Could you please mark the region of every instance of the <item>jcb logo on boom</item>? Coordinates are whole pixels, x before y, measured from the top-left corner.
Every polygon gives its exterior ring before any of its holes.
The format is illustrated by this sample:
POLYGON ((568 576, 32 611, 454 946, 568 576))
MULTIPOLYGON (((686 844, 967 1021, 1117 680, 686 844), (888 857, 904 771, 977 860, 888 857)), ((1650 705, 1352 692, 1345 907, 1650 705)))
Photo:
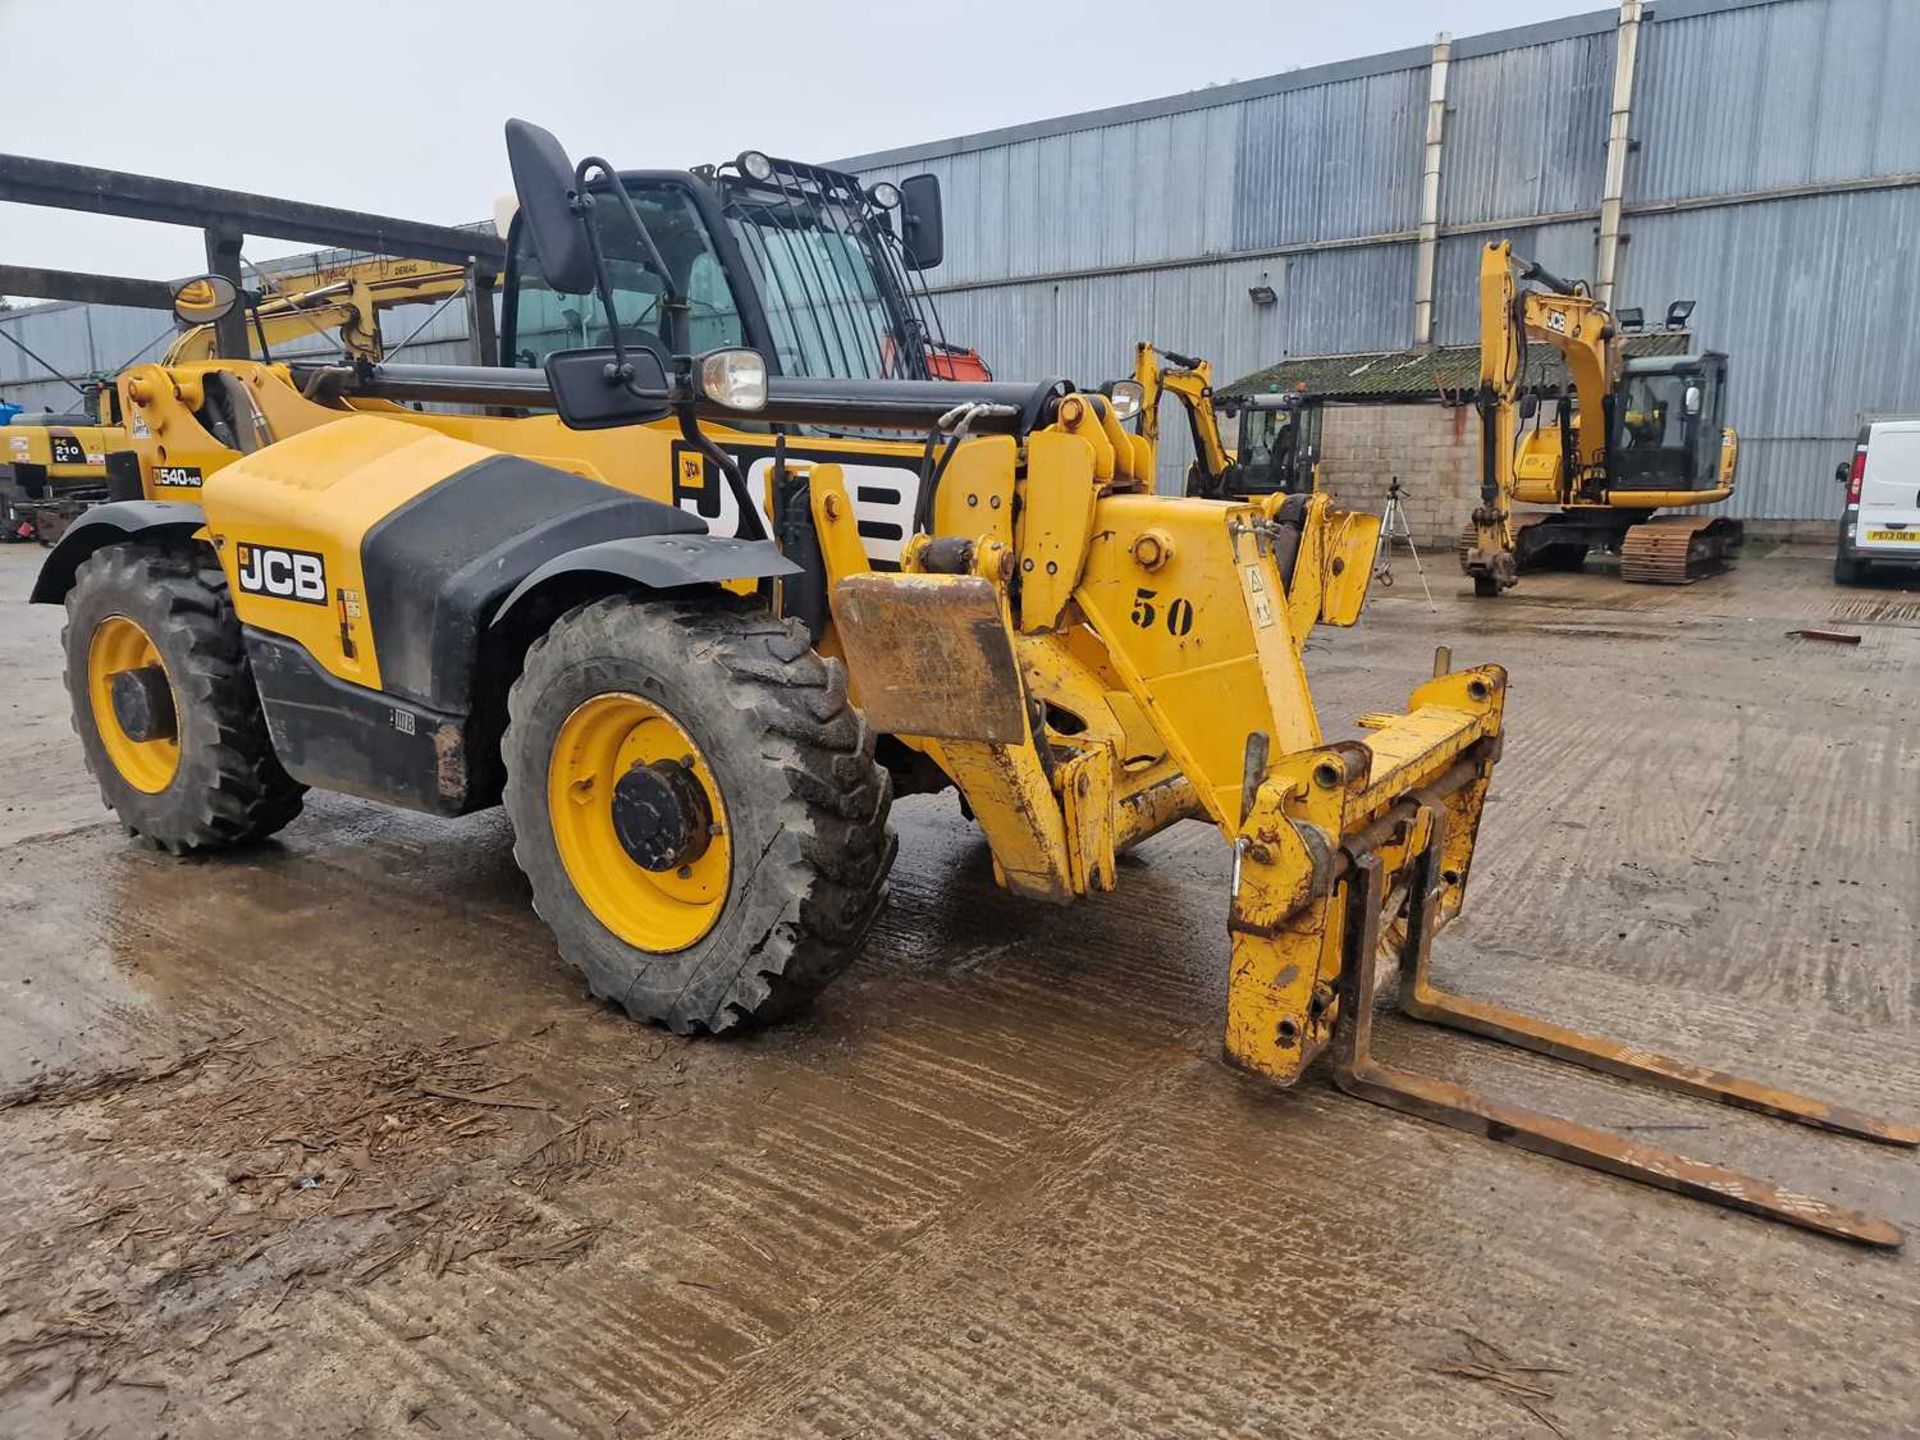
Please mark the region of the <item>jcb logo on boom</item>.
POLYGON ((317 553, 257 545, 242 544, 237 546, 238 582, 241 590, 247 593, 324 605, 328 599, 323 557, 317 553))

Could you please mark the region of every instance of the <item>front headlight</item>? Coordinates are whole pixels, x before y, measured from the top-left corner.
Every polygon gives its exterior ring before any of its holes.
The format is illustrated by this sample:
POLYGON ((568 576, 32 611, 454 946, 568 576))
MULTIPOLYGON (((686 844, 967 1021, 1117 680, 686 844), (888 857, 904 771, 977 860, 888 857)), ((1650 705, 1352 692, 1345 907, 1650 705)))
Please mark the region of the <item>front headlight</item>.
POLYGON ((737 162, 743 174, 757 183, 766 183, 772 180, 774 172, 773 164, 769 157, 761 152, 749 150, 742 153, 738 158, 737 162))
POLYGON ((870 188, 867 193, 871 202, 880 209, 887 210, 895 209, 901 204, 902 198, 899 188, 891 182, 881 181, 870 188))
POLYGON ((1132 380, 1120 380, 1112 383, 1108 391, 1108 397, 1117 420, 1124 424, 1139 415, 1144 403, 1144 389, 1139 382, 1132 380))
POLYGON ((698 358, 695 367, 699 391, 704 398, 733 410, 756 411, 764 409, 767 399, 767 371, 764 359, 757 351, 743 348, 729 348, 712 351, 698 358))

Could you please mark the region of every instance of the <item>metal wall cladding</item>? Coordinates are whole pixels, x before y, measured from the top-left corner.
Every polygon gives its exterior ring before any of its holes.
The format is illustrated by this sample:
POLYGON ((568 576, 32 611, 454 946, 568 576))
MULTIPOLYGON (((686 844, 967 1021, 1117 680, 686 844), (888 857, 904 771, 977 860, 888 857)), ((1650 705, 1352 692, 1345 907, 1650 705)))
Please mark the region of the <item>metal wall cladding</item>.
MULTIPOLYGON (((1400 344, 1409 324, 1414 254, 1410 246, 1367 246, 1213 264, 965 289, 936 297, 948 336, 979 349, 999 378, 1011 380, 1063 377, 1087 387, 1132 373, 1136 343, 1143 340, 1208 358, 1221 382, 1289 354, 1315 354, 1338 348, 1361 350, 1400 344), (1257 305, 1249 292, 1260 284, 1274 288, 1276 304, 1257 305)), ((1168 409, 1160 465, 1163 489, 1176 485, 1192 455, 1185 424, 1168 409)))
POLYGON ((1611 30, 1455 60, 1449 70, 1441 185, 1441 224, 1469 224, 1506 218, 1560 213, 1596 206, 1602 187, 1617 36, 1611 30))
POLYGON ((863 172, 869 183, 931 172, 941 180, 946 253, 936 281, 948 285, 1105 267, 1117 267, 1225 251, 1231 247, 1232 180, 1236 151, 1238 107, 1223 105, 863 172))
POLYGON ((1478 283, 1482 251, 1490 241, 1510 240, 1515 256, 1538 263, 1567 281, 1591 279, 1594 270, 1596 224, 1583 220, 1445 237, 1439 242, 1435 282, 1435 340, 1441 344, 1475 344, 1478 340, 1478 283))
POLYGON ((66 401, 51 402, 56 410, 77 399, 72 390, 49 375, 48 364, 59 374, 82 380, 97 373, 111 376, 131 364, 158 358, 176 331, 167 311, 57 303, 31 306, 0 313, 0 331, 30 347, 47 363, 43 365, 6 340, 0 338, 0 398, 25 405, 29 388, 38 396, 51 381, 53 390, 66 395, 66 401))
POLYGON ((1629 201, 1740 193, 1831 180, 1920 171, 1920 7, 1911 0, 1782 0, 1700 13, 1663 17, 1645 33, 1635 100, 1634 134, 1642 145, 1628 166, 1629 201))
POLYGON ((1233 210, 1233 248, 1242 250, 1410 231, 1418 222, 1428 74, 1424 66, 1285 91, 1243 103, 1233 210))
POLYGON ((1617 301, 1642 308, 1656 325, 1673 299, 1696 300, 1690 323, 1704 347, 1727 351, 1731 358, 1727 419, 1743 436, 1741 475, 1732 513, 1761 518, 1819 517, 1838 512, 1831 479, 1834 466, 1847 456, 1863 416, 1920 410, 1920 288, 1914 287, 1912 257, 1920 251, 1920 187, 1835 194, 1638 217, 1630 222, 1631 243, 1624 249, 1617 301))

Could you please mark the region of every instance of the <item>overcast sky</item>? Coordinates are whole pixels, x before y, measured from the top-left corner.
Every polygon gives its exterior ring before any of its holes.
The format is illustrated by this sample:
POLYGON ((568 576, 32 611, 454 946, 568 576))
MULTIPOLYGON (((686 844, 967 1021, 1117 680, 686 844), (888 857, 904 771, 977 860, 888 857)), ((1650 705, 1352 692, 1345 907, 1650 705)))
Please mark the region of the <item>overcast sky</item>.
MULTIPOLYGON (((833 0, 570 3, 565 0, 402 0, 294 5, 282 0, 147 0, 0 0, 0 149, 442 223, 481 220, 509 187, 500 126, 515 114, 552 128, 574 155, 597 151, 620 165, 679 168, 758 148, 800 159, 825 160, 1151 98, 1429 42, 1440 28, 1463 36, 1602 7, 1596 0, 1372 0, 1196 6, 1172 0, 1100 0, 1078 5, 1029 0, 833 0)), ((8 263, 168 278, 203 268, 197 231, 0 204, 0 255, 8 263)), ((253 239, 247 253, 256 259, 308 247, 253 239)))

